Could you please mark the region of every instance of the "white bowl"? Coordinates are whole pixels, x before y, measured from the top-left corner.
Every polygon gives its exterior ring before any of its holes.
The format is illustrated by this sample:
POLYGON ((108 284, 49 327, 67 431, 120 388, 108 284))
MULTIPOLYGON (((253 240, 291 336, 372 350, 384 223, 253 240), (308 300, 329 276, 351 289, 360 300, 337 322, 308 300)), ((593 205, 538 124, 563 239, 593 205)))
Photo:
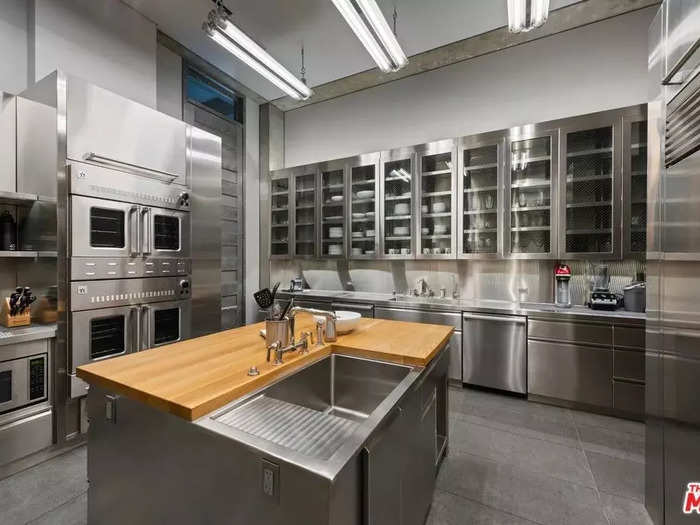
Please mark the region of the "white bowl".
POLYGON ((335 202, 339 202, 343 200, 343 195, 335 195, 330 197, 331 201, 335 202))
POLYGON ((352 217, 356 219, 363 218, 365 217, 365 213, 360 213, 354 212, 356 213, 352 213, 352 217))
POLYGON ((368 237, 374 237, 375 235, 375 231, 373 230, 366 230, 365 232, 365 236, 368 237))
POLYGON ((445 203, 441 202, 437 202, 432 204, 432 212, 435 213, 441 213, 445 212, 447 208, 445 203))
POLYGON ((353 247, 352 250, 352 255, 362 255, 363 253, 363 249, 358 247, 353 247))
MULTIPOLYGON (((350 332, 358 326, 361 317, 360 313, 348 311, 339 310, 334 312, 336 316, 336 332, 339 334, 345 334, 350 332)), ((325 316, 320 316, 314 315, 314 321, 320 321, 325 324, 326 319, 325 316)))
POLYGON ((429 235, 430 231, 431 230, 427 227, 422 227, 421 230, 422 235, 429 235))
POLYGON ((360 199, 366 199, 373 198, 375 194, 374 190, 362 190, 357 192, 357 197, 360 199))
POLYGON ((408 215, 410 212, 409 204, 407 203, 400 203, 395 205, 394 210, 394 214, 397 215, 408 215))
POLYGON ((447 233, 448 229, 448 226, 443 224, 437 224, 434 226, 434 230, 436 234, 441 235, 447 233))
POLYGON ((393 228, 393 234, 396 236, 404 236, 408 235, 409 230, 408 226, 397 226, 393 228))

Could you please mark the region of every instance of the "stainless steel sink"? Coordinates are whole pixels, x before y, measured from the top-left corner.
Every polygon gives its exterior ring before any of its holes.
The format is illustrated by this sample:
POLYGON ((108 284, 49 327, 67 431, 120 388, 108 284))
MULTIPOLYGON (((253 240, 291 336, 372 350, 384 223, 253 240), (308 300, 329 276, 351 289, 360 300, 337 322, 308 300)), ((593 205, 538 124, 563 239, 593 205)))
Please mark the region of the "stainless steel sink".
POLYGON ((397 400, 386 401, 399 390, 404 390, 412 367, 341 355, 331 355, 269 386, 213 415, 212 420, 244 433, 258 440, 263 440, 318 460, 327 460, 357 433, 367 434, 375 424, 369 418, 386 410, 382 403, 393 405, 397 400), (403 384, 404 389, 398 389, 403 384))

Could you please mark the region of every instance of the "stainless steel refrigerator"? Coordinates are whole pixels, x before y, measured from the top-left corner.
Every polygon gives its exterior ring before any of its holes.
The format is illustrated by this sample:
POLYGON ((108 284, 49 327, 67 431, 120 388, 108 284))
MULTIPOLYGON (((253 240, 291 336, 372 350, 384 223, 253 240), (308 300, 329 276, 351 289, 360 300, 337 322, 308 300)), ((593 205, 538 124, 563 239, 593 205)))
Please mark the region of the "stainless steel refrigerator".
POLYGON ((700 1, 664 0, 650 29, 648 130, 649 152, 647 161, 648 201, 646 379, 646 506, 655 524, 671 525, 700 522, 700 491, 696 492, 688 485, 700 481, 700 73, 700 1))

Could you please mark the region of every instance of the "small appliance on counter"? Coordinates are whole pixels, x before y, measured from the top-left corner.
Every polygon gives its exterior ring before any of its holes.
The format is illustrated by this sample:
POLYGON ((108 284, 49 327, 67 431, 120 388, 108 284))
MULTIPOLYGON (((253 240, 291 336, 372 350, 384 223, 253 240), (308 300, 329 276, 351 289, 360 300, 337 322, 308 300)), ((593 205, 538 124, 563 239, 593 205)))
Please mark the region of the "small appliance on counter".
POLYGON ((302 292, 304 288, 303 287, 303 279, 299 277, 300 278, 295 278, 290 281, 290 285, 289 292, 302 292))
POLYGON ((644 312, 646 308, 646 283, 642 281, 643 282, 633 282, 623 288, 623 296, 624 294, 623 302, 624 310, 632 312, 644 312))
POLYGON ((596 310, 616 310, 620 302, 620 297, 609 290, 609 284, 610 280, 607 265, 597 265, 595 271, 593 278, 593 287, 588 304, 589 308, 596 310))
POLYGON ((556 266, 555 271, 556 288, 555 295, 555 303, 556 307, 571 308, 571 299, 570 280, 572 275, 571 268, 565 264, 561 263, 556 266))
POLYGON ((5 251, 15 251, 17 248, 17 228, 16 223, 12 215, 6 210, 0 215, 0 250, 5 251))

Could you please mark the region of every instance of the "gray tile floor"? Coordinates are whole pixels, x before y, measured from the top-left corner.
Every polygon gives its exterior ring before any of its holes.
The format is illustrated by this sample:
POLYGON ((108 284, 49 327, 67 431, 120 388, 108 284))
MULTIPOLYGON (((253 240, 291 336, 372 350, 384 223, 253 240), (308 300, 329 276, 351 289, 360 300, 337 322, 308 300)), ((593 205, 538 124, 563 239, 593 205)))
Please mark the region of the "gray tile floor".
MULTIPOLYGON (((450 389, 451 444, 448 457, 444 460, 428 521, 429 525, 512 524, 651 525, 643 505, 644 454, 644 426, 638 423, 538 404, 510 397, 467 389, 450 389)), ((35 524, 68 525, 85 524, 87 511, 86 449, 81 447, 0 481, 0 525, 35 524)))

